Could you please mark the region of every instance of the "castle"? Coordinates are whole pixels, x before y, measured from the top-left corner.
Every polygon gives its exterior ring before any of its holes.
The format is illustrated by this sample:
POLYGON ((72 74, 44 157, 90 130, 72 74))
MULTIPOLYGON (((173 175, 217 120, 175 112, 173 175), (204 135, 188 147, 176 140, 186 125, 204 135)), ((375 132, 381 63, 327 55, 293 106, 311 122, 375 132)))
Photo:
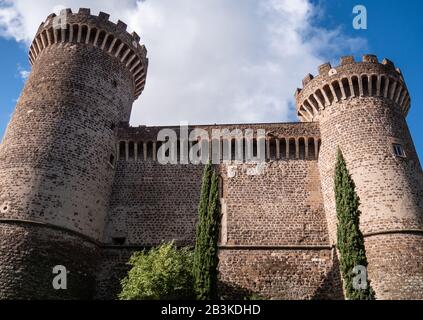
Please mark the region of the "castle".
MULTIPOLYGON (((0 147, 0 299, 114 299, 128 268, 127 262, 132 252, 173 240, 179 245, 193 245, 203 166, 191 164, 161 165, 157 160, 159 127, 129 127, 132 104, 144 90, 148 65, 147 52, 136 33, 129 34, 123 22, 111 23, 107 14, 91 15, 89 8, 74 13, 67 8, 65 25, 58 29, 54 24, 57 15, 52 14, 41 24, 29 52, 32 70, 0 147), (68 290, 56 290, 52 287, 53 267, 63 265, 68 269, 68 290)), ((193 126, 208 131, 216 128, 266 130, 266 161, 260 175, 249 175, 250 163, 223 162, 219 165, 222 217, 219 250, 220 292, 226 298, 242 298, 255 294, 274 299, 344 299, 336 249, 336 218, 333 180, 337 146, 341 148, 361 199, 361 230, 365 237, 369 276, 378 299, 423 299, 423 180, 421 166, 405 119, 410 107, 410 97, 401 72, 386 58, 380 63, 374 55, 366 55, 359 63, 351 57, 343 57, 339 66, 321 65, 317 76, 308 75, 296 93, 299 123, 193 126)))

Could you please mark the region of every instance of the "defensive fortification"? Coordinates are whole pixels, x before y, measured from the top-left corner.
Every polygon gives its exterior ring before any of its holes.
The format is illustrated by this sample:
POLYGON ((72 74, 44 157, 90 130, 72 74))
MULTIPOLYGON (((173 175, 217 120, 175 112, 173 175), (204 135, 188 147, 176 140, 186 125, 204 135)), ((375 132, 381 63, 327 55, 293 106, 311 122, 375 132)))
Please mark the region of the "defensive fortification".
MULTIPOLYGON (((56 27, 57 17, 51 14, 39 28, 29 54, 33 68, 0 147, 0 299, 21 298, 106 299, 115 298, 128 267, 127 260, 133 252, 174 240, 181 246, 194 244, 203 165, 191 164, 161 165, 156 155, 162 143, 157 137, 162 127, 129 127, 132 104, 144 89, 148 63, 145 49, 136 33, 128 34, 124 22, 111 23, 107 14, 91 15, 87 8, 74 13, 66 9, 66 22, 56 27), (52 269, 59 264, 68 269, 68 290, 54 290, 52 269)), ((257 294, 267 298, 292 299, 344 299, 336 249, 336 218, 333 181, 337 147, 341 148, 361 199, 361 229, 365 237, 370 279, 379 299, 423 299, 423 180, 421 167, 405 119, 410 107, 410 97, 401 73, 388 59, 379 64, 375 56, 368 55, 359 63, 351 57, 342 57, 340 66, 322 65, 316 78, 308 74, 296 95, 299 123, 193 126, 188 129, 265 130, 265 162, 256 173, 254 164, 235 162, 235 157, 218 165, 222 211, 219 251, 220 293, 225 298, 244 298, 257 294)), ((179 133, 179 127, 166 127, 179 133)))

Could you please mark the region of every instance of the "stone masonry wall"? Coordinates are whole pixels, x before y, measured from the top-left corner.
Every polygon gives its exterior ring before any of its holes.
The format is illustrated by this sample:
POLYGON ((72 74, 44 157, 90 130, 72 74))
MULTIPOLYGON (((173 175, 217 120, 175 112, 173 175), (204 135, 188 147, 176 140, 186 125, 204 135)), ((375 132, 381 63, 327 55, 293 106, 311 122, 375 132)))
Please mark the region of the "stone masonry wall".
POLYGON ((97 244, 84 240, 79 236, 64 230, 38 224, 32 224, 22 222, 0 223, 0 299, 30 299, 34 300, 57 299, 92 299, 94 292, 95 276, 99 249, 97 244), (53 268, 58 265, 65 266, 68 272, 67 279, 68 290, 55 290, 52 284, 54 276, 53 268))
POLYGON ((125 244, 147 246, 158 245, 164 242, 174 240, 181 245, 190 245, 194 243, 197 218, 197 210, 200 194, 201 182, 203 171, 203 165, 162 165, 151 160, 147 161, 122 161, 117 162, 116 175, 110 205, 110 209, 107 221, 105 243, 113 243, 113 238, 126 238, 125 244))
MULTIPOLYGON (((308 158, 297 148, 293 159, 277 160, 278 156, 274 155, 274 160, 268 159, 258 175, 250 175, 254 165, 232 162, 218 166, 221 178, 222 220, 220 251, 221 293, 224 297, 240 298, 258 294, 271 298, 296 299, 329 298, 343 298, 336 258, 330 246, 324 213, 317 159, 311 151, 308 158), (228 171, 236 171, 235 177, 229 177, 228 171)), ((116 174, 107 222, 105 242, 109 248, 103 250, 103 265, 98 285, 98 297, 111 299, 116 296, 116 291, 120 288, 119 283, 128 267, 126 263, 130 252, 146 246, 154 246, 166 241, 176 240, 178 245, 194 245, 203 165, 161 165, 150 155, 145 159, 142 151, 135 157, 135 150, 128 151, 128 144, 117 163, 116 174), (126 239, 120 246, 114 242, 118 239, 126 239), (114 279, 105 281, 109 276, 114 279)), ((274 139, 309 137, 319 138, 319 131, 315 124, 277 124, 271 125, 250 125, 254 130, 265 128, 274 139)), ((147 142, 155 142, 160 127, 121 128, 119 141, 132 142, 140 146, 147 142)), ((248 125, 231 125, 230 130, 237 128, 247 129, 248 125)), ((285 158, 286 150, 280 149, 280 158, 285 158)), ((224 126, 202 126, 207 130, 224 126)))

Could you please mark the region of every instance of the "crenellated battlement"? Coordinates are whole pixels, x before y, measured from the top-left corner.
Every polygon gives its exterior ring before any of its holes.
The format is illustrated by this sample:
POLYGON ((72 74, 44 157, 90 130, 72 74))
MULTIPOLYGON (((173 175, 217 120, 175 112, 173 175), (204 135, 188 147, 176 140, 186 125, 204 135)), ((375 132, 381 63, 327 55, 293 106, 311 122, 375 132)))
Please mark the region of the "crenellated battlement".
POLYGON ((325 63, 319 67, 319 73, 316 77, 309 73, 303 80, 303 88, 296 91, 296 98, 298 115, 301 121, 307 122, 311 121, 315 121, 321 111, 335 103, 354 98, 367 97, 377 97, 391 100, 399 107, 402 113, 406 116, 410 108, 411 99, 400 69, 396 68, 393 62, 385 58, 380 64, 377 57, 373 55, 364 55, 362 61, 356 62, 352 56, 348 56, 342 57, 338 67, 332 67, 330 63, 325 63))
POLYGON ((53 45, 64 43, 84 44, 100 48, 123 63, 133 76, 135 90, 134 95, 136 100, 142 92, 145 86, 148 64, 147 51, 144 45, 140 44, 140 37, 136 32, 128 33, 126 24, 119 20, 116 24, 108 20, 110 15, 101 11, 98 16, 92 15, 90 9, 81 8, 78 13, 72 13, 72 9, 66 9, 62 10, 60 16, 52 14, 47 17, 46 21, 41 24, 30 48, 29 55, 29 59, 32 66, 36 61, 38 56, 47 48, 53 45))

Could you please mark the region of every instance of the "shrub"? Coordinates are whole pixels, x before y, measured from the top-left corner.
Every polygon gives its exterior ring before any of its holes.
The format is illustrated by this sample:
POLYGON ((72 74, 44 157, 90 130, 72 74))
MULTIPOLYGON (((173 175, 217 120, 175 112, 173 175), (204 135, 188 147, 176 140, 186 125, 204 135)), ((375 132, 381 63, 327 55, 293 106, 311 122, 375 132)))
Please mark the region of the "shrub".
POLYGON ((122 291, 119 295, 119 300, 163 300, 194 299, 193 288, 193 277, 192 273, 193 257, 193 253, 189 248, 177 249, 173 243, 169 243, 153 249, 135 253, 132 256, 129 263, 132 267, 126 278, 121 281, 122 287, 122 291))

